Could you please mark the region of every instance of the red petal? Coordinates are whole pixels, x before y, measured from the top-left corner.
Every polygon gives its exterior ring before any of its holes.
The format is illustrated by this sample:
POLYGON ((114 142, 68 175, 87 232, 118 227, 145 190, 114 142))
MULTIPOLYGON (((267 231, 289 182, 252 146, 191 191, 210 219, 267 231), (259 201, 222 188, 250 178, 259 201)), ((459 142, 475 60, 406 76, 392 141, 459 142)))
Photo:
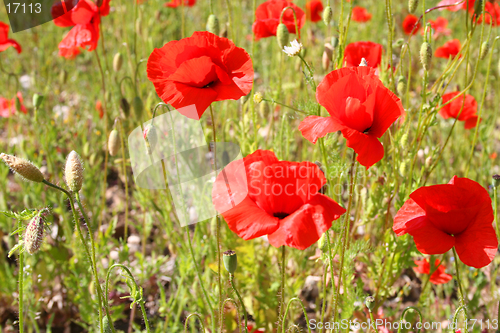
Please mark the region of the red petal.
POLYGON ((404 109, 400 100, 397 96, 388 89, 382 86, 378 86, 375 91, 376 98, 375 107, 373 113, 373 122, 369 132, 370 134, 380 138, 395 121, 404 114, 404 109))
POLYGON ((394 219, 393 230, 397 236, 400 236, 422 227, 425 223, 425 212, 414 200, 410 198, 404 204, 399 210, 396 215, 394 219))
POLYGON ((308 116, 301 122, 298 129, 299 129, 304 137, 311 142, 315 144, 319 137, 320 138, 325 136, 329 133, 335 132, 344 128, 345 127, 335 122, 335 120, 331 117, 308 116))
POLYGON ((434 227, 427 219, 425 225, 408 233, 413 236, 415 244, 417 248, 421 253, 430 255, 435 254, 440 254, 444 253, 448 251, 454 246, 455 242, 455 238, 434 227))
POLYGON ((477 268, 481 268, 490 264, 496 255, 498 248, 498 242, 496 233, 490 222, 489 225, 477 223, 472 225, 464 232, 456 236, 456 243, 455 247, 460 260, 466 265, 477 268))
POLYGON ((358 155, 356 159, 361 164, 367 168, 367 169, 382 159, 384 155, 384 149, 382 145, 378 139, 374 136, 373 136, 358 132, 358 131, 347 128, 341 131, 347 142, 347 146, 353 149, 358 155))

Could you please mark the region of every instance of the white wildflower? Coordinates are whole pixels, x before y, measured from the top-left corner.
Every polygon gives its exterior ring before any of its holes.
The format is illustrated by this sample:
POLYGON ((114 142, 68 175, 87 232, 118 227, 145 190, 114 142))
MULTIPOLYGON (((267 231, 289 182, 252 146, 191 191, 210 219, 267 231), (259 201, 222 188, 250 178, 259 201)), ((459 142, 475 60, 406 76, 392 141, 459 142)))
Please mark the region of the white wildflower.
POLYGON ((292 57, 297 55, 302 49, 303 45, 296 40, 294 40, 289 44, 292 46, 284 46, 283 52, 285 52, 288 56, 292 57))

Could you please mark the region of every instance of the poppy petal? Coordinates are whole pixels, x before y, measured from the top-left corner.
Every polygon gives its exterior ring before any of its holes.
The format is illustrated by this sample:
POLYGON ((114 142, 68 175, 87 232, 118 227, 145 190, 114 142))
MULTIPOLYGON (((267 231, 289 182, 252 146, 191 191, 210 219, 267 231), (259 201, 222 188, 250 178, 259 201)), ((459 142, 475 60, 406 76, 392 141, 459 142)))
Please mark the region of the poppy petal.
POLYGON ((315 144, 319 138, 326 136, 328 133, 332 133, 343 129, 345 127, 335 122, 335 121, 332 117, 308 116, 301 122, 298 128, 306 139, 315 144))
POLYGON ((374 136, 368 135, 357 131, 352 129, 345 128, 342 131, 343 136, 347 139, 347 146, 353 149, 358 155, 356 159, 359 163, 368 168, 382 159, 384 155, 384 149, 381 142, 374 136))
POLYGON ((491 224, 487 225, 473 224, 467 231, 462 233, 456 237, 456 243, 455 247, 460 260, 467 265, 476 268, 481 268, 490 264, 494 258, 498 250, 498 243, 497 236, 494 229, 491 224))
POLYGON ((408 233, 413 236, 415 244, 417 248, 421 253, 430 255, 437 254, 441 254, 446 252, 450 250, 455 244, 455 238, 447 234, 433 226, 427 219, 426 222, 423 226, 408 233))

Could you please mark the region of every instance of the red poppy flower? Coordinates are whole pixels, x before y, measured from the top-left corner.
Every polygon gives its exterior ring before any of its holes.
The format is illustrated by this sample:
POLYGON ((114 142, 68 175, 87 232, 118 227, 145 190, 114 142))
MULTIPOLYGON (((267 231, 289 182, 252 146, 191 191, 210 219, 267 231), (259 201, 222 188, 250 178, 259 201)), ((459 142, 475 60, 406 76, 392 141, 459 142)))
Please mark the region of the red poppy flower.
POLYGON ((369 67, 377 68, 381 62, 382 54, 382 45, 369 41, 358 41, 347 45, 344 52, 344 61, 346 67, 355 67, 359 66, 363 58, 366 60, 369 67))
POLYGON ((18 53, 22 53, 22 49, 18 42, 12 39, 8 39, 8 34, 10 27, 7 23, 0 22, 0 52, 2 52, 12 46, 16 49, 18 53))
MULTIPOLYGON (((434 266, 434 273, 430 277, 430 282, 437 285, 446 283, 453 279, 451 275, 445 273, 446 267, 440 264, 440 260, 436 258, 434 266)), ((413 268, 416 273, 425 274, 430 274, 430 265, 429 260, 426 259, 422 260, 415 260, 414 263, 418 266, 413 268)))
POLYGON ((383 146, 378 140, 397 119, 405 113, 400 100, 396 95, 386 88, 375 73, 375 70, 369 67, 346 67, 333 71, 318 85, 316 95, 317 101, 330 113, 330 117, 309 116, 302 121, 299 128, 305 138, 313 143, 328 133, 340 131, 347 141, 347 146, 353 149, 358 154, 357 159, 361 164, 368 168, 380 160, 384 154, 383 146))
POLYGON ((164 4, 165 7, 175 8, 183 5, 189 7, 191 7, 195 5, 196 4, 196 0, 172 0, 169 2, 164 4))
POLYGON ((217 36, 209 32, 195 32, 191 37, 169 42, 162 47, 154 50, 149 57, 147 67, 148 78, 154 85, 158 96, 166 103, 170 104, 177 109, 194 104, 198 113, 197 117, 192 115, 183 114, 191 118, 199 119, 212 102, 224 100, 235 100, 251 92, 254 75, 251 58, 245 50, 235 46, 231 40, 217 36))
POLYGON ((255 328, 254 330, 254 326, 252 324, 248 324, 247 327, 248 332, 251 333, 265 333, 264 329, 259 329, 255 328))
MULTIPOLYGON (((439 17, 435 20, 429 20, 428 22, 430 23, 431 27, 433 30, 433 38, 436 38, 442 35, 443 35, 447 36, 451 34, 451 29, 447 28, 448 24, 448 20, 447 19, 442 17, 439 17)), ((424 32, 422 29, 422 34, 424 34, 424 32)))
POLYGON ((477 268, 481 268, 491 263, 497 251, 498 243, 496 234, 492 224, 494 218, 491 200, 487 191, 478 183, 467 178, 461 178, 454 176, 448 184, 422 187, 410 194, 410 198, 397 213, 394 220, 393 230, 399 236, 407 233, 413 236, 417 249, 424 254, 441 254, 446 252, 454 246, 461 261, 467 265, 477 268))
POLYGON ((407 15, 402 24, 403 30, 406 35, 410 35, 410 34, 414 35, 417 34, 421 26, 421 24, 418 17, 414 15, 410 14, 408 15, 407 15))
POLYGON ((366 9, 366 8, 359 6, 355 6, 352 10, 352 14, 351 18, 353 21, 360 22, 366 22, 371 20, 372 16, 366 9))
MULTIPOLYGON (((281 13, 284 8, 289 7, 293 8, 295 11, 299 33, 305 22, 306 19, 304 11, 292 2, 284 0, 268 0, 257 7, 255 15, 256 19, 252 27, 254 34, 256 40, 267 37, 276 36, 276 33, 281 13)), ((296 33, 294 17, 292 10, 288 10, 284 13, 282 21, 287 27, 290 33, 296 33)))
POLYGON ((14 114, 15 114, 16 110, 25 114, 27 113, 27 110, 24 104, 23 98, 21 92, 17 92, 16 97, 12 98, 11 100, 1 97, 0 98, 0 117, 8 118, 9 117, 14 114), (15 104, 17 103, 16 99, 20 100, 19 101, 19 105, 15 104), (19 109, 18 110, 18 105, 21 108, 19 109))
POLYGON ((52 8, 52 15, 54 18, 54 22, 57 26, 64 27, 73 27, 62 40, 59 45, 59 55, 68 58, 72 58, 79 54, 81 48, 91 51, 97 48, 99 36, 100 17, 108 15, 110 9, 109 4, 110 0, 104 0, 100 8, 93 2, 89 0, 80 0, 75 6, 71 7, 71 1, 65 1, 56 3, 52 8), (69 12, 67 6, 72 8, 69 12))
MULTIPOLYGON (((474 97, 467 94, 465 97, 465 104, 463 97, 459 97, 455 99, 450 103, 444 106, 439 110, 439 114, 445 119, 452 118, 457 118, 457 115, 459 121, 465 121, 464 128, 467 129, 473 128, 478 124, 477 108, 477 103, 474 97)), ((442 96, 443 105, 460 93, 458 92, 452 92, 446 94, 442 96)))
POLYGON ((102 119, 104 115, 104 111, 103 108, 102 103, 99 99, 98 101, 97 99, 95 107, 97 112, 98 112, 100 120, 101 119, 102 119))
POLYGON ((476 20, 477 23, 483 23, 483 19, 484 17, 484 22, 489 25, 490 24, 494 27, 500 25, 500 5, 497 3, 486 2, 485 5, 485 12, 489 13, 489 16, 488 14, 484 15, 484 14, 480 15, 476 20))
POLYGON ((215 208, 220 212, 225 219, 230 229, 243 239, 247 240, 266 235, 271 245, 279 247, 284 245, 302 250, 307 248, 319 240, 320 236, 331 227, 332 222, 345 213, 345 209, 328 197, 318 192, 325 183, 326 179, 321 171, 314 163, 279 161, 272 151, 257 150, 240 161, 230 162, 218 176, 213 188, 212 197, 215 208))
POLYGON ((458 39, 454 39, 447 42, 442 46, 437 48, 435 52, 435 57, 448 59, 450 56, 454 58, 456 56, 457 56, 460 51, 461 47, 461 43, 458 39))
POLYGON ((321 0, 311 0, 306 3, 305 8, 306 6, 306 11, 307 19, 313 22, 317 22, 321 20, 322 18, 322 13, 324 8, 322 3, 321 0))

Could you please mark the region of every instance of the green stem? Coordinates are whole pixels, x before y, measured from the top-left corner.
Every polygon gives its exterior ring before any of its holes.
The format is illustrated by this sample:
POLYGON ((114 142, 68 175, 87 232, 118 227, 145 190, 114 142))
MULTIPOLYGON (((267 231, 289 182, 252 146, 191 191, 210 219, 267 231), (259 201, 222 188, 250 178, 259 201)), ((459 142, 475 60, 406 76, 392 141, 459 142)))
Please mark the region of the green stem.
POLYGON ((189 321, 192 317, 196 317, 200 323, 202 328, 201 332, 205 332, 206 331, 202 320, 201 316, 195 313, 191 314, 186 318, 186 319, 184 327, 184 332, 187 333, 187 330, 189 321))
POLYGON ((247 313, 246 308, 240 295, 234 284, 234 275, 230 273, 229 276, 229 280, 230 284, 238 299, 241 304, 241 306, 243 310, 245 320, 244 327, 244 331, 245 333, 248 332, 248 326, 247 313))
MULTIPOLYGON (((420 311, 417 307, 412 306, 408 306, 410 307, 405 308, 400 317, 400 323, 404 321, 406 313, 410 310, 412 310, 418 313, 419 315, 419 322, 422 322, 422 315, 420 311)), ((398 332, 399 333, 400 333, 403 325, 399 325, 398 332)), ((417 333, 420 332, 420 327, 417 331, 417 333)))
POLYGON ((456 252, 455 247, 452 248, 453 251, 455 264, 456 272, 457 283, 458 283, 461 301, 461 306, 466 306, 465 300, 465 296, 463 290, 460 276, 459 269, 459 259, 456 252))
POLYGON ((285 318, 286 318, 292 302, 296 301, 300 304, 306 321, 306 325, 309 333, 311 333, 311 327, 310 327, 308 318, 306 310, 303 303, 299 298, 295 297, 291 299, 290 299, 287 305, 287 307, 284 316, 282 326, 282 333, 286 333, 285 326, 285 318))
POLYGON ((281 246, 281 282, 280 293, 279 310, 278 325, 278 329, 284 322, 284 308, 285 286, 285 268, 286 262, 285 264, 286 256, 286 248, 283 244, 283 246, 281 246))
MULTIPOLYGON (((497 208, 498 210, 497 197, 497 188, 495 185, 494 190, 494 220, 496 228, 497 237, 500 236, 500 232, 498 220, 498 215, 497 208)), ((499 310, 500 312, 500 309, 499 310)))
POLYGON ((122 122, 120 120, 118 121, 119 125, 120 136, 121 142, 122 164, 122 171, 124 179, 125 193, 125 219, 124 224, 124 240, 126 241, 128 233, 128 225, 129 203, 129 198, 128 183, 126 166, 125 143, 125 133, 124 131, 122 122))
MULTIPOLYGON (((23 300, 24 278, 24 254, 22 250, 21 250, 19 254, 19 266, 18 270, 20 271, 18 272, 19 288, 19 333, 23 333, 24 331, 23 305, 23 300)), ((20 219, 18 222, 18 226, 20 229, 22 225, 20 219)))

